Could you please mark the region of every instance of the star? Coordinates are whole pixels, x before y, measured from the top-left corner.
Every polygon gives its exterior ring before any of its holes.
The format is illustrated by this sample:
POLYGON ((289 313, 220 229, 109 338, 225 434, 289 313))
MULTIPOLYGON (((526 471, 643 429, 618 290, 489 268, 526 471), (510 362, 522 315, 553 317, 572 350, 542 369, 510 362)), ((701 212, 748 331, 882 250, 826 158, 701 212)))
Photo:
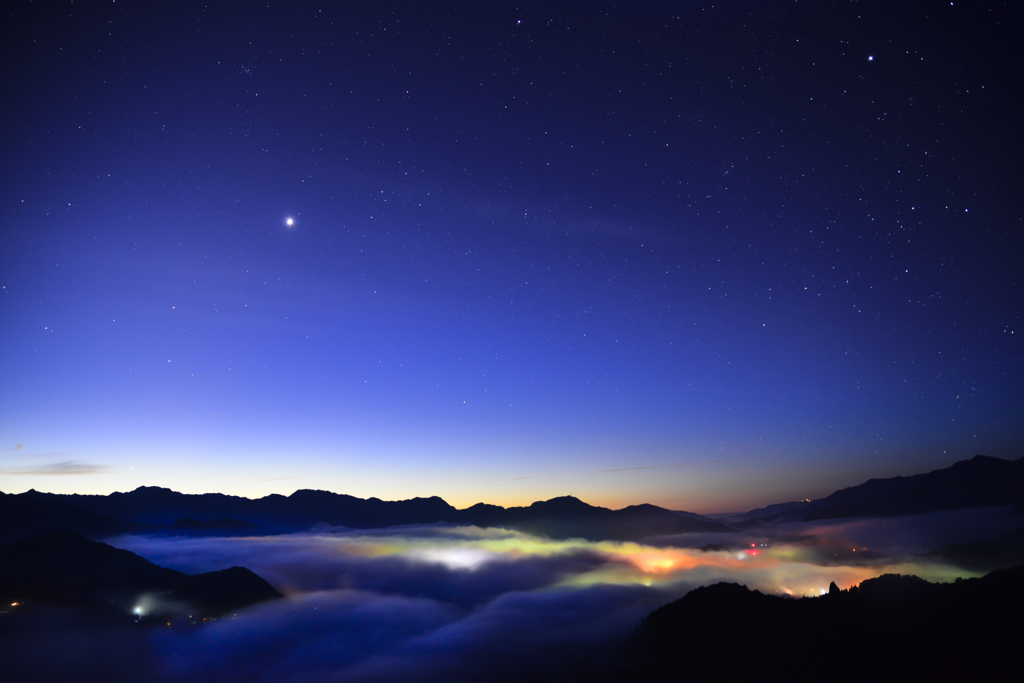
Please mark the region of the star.
POLYGON ((293 217, 287 217, 285 221, 286 226, 289 227, 293 227, 295 222, 293 217))

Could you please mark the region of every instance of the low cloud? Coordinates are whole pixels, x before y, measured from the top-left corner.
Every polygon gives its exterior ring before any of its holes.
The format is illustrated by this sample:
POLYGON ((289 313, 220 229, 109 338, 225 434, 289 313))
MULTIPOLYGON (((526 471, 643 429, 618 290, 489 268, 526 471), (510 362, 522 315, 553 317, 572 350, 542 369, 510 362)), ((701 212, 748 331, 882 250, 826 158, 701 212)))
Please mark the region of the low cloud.
POLYGON ((508 681, 537 680, 590 680, 618 666, 623 636, 648 612, 665 600, 665 594, 658 590, 639 586, 617 586, 601 585, 587 589, 508 593, 461 619, 367 658, 341 673, 336 680, 375 682, 402 680, 433 681, 468 680, 508 681))
POLYGON ((529 536, 501 530, 493 534, 472 527, 464 535, 459 528, 423 527, 405 530, 401 535, 385 529, 382 534, 317 534, 259 538, 236 538, 168 539, 145 537, 126 537, 112 541, 117 546, 132 550, 158 564, 190 573, 213 571, 237 565, 250 568, 288 596, 335 590, 363 590, 385 595, 430 599, 467 609, 488 602, 507 592, 545 589, 590 572, 615 567, 634 572, 636 568, 622 559, 586 546, 570 545, 544 547, 545 552, 526 552, 513 546, 529 536))

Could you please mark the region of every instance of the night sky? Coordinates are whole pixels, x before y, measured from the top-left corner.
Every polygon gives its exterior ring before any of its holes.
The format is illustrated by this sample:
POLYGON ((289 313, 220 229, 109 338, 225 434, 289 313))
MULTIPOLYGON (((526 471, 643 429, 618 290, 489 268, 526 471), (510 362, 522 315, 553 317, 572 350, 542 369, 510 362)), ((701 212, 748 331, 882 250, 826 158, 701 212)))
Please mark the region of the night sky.
POLYGON ((1022 12, 1015 2, 660 2, 284 3, 140 3, 118 2, 9 2, 2 11, 3 89, 0 197, 0 490, 105 493, 148 485, 255 496, 312 488, 387 499, 440 495, 454 505, 527 503, 566 493, 610 508, 644 502, 709 513, 826 494, 867 478, 929 471, 978 453, 1017 458, 1024 445, 1024 363, 1021 134, 1022 12))

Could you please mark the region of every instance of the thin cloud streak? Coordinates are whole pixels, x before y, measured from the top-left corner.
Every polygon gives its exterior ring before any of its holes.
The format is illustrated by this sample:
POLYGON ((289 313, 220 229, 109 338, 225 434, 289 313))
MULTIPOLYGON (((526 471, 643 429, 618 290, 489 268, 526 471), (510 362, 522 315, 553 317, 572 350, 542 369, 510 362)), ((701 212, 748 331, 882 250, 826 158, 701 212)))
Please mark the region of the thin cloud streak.
POLYGON ((703 461, 680 463, 675 463, 651 466, 630 467, 626 468, 619 468, 596 470, 595 473, 605 473, 630 471, 645 470, 694 465, 709 464, 724 461, 715 459, 703 461))
POLYGON ((108 466, 73 460, 69 460, 39 466, 23 468, 13 468, 2 470, 3 474, 15 476, 59 476, 88 475, 102 473, 110 470, 108 466))

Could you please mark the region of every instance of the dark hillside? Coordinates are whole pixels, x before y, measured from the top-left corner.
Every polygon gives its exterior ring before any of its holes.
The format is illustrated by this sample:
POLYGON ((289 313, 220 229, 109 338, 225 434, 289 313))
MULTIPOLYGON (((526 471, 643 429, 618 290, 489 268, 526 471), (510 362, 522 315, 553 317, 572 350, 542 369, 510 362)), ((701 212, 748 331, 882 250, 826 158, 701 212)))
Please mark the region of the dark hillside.
POLYGON ((197 575, 188 575, 178 571, 160 567, 129 551, 114 548, 106 544, 88 540, 72 532, 58 531, 32 537, 0 546, 0 601, 38 603, 99 609, 114 609, 130 614, 139 603, 148 605, 145 610, 164 613, 180 611, 215 616, 250 605, 282 596, 269 583, 247 569, 238 567, 197 575))
POLYGON ((913 576, 884 575, 843 591, 832 584, 826 596, 796 599, 763 594, 736 584, 722 583, 700 588, 648 615, 630 638, 631 659, 646 675, 663 676, 669 680, 747 670, 768 671, 778 667, 799 668, 803 675, 842 679, 921 680, 932 675, 949 681, 949 675, 978 680, 1015 666, 1024 627, 1019 616, 1024 605, 1024 565, 949 584, 933 584, 913 576))

